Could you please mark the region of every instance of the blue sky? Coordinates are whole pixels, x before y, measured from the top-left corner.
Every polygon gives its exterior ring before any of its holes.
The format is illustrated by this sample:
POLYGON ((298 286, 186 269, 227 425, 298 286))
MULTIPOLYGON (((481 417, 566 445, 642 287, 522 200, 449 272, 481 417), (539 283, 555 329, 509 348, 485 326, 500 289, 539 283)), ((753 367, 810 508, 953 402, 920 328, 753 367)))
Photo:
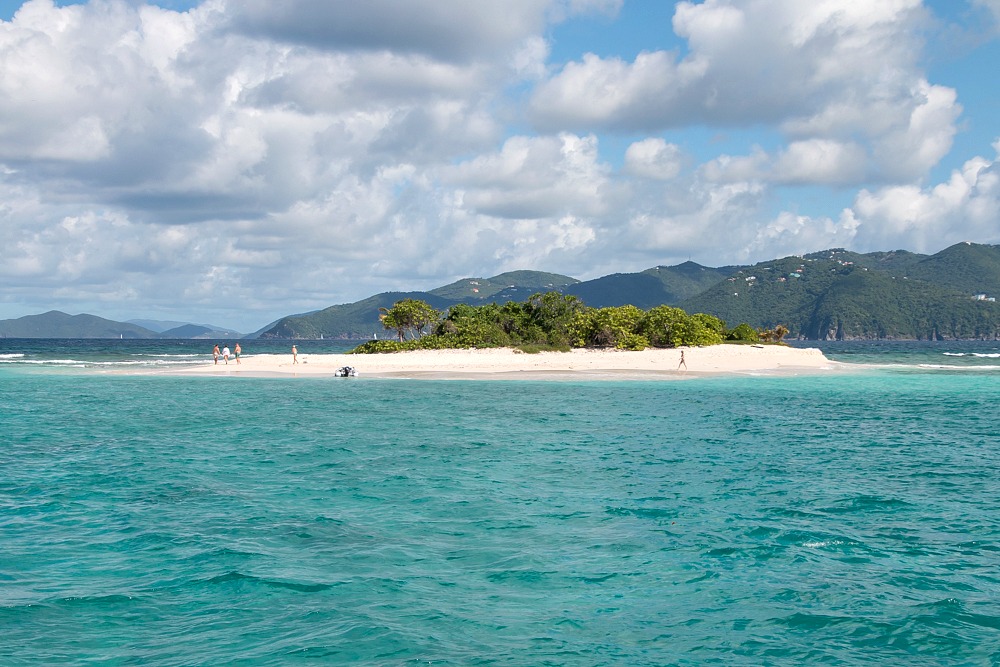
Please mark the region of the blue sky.
POLYGON ((22 2, 0 1, 0 280, 0 319, 57 309, 111 317, 204 321, 251 331, 282 315, 354 301, 384 290, 432 288, 459 279, 524 268, 588 278, 692 260, 709 265, 746 263, 840 246, 859 251, 905 249, 930 254, 959 241, 1000 243, 1000 106, 994 72, 1000 59, 1000 0, 813 0, 711 0, 680 2, 613 0, 508 0, 504 2, 292 0, 22 2))

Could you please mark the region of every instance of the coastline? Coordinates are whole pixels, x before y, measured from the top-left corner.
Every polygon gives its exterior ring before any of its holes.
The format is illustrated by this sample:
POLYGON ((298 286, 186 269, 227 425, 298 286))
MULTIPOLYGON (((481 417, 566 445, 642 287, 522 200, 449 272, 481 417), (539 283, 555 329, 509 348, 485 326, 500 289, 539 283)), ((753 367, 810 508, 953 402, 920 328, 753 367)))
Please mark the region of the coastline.
POLYGON ((333 376, 337 369, 346 366, 354 367, 361 377, 419 379, 660 379, 732 374, 793 374, 822 372, 840 368, 841 364, 830 360, 817 348, 802 348, 721 344, 703 347, 627 351, 611 349, 577 349, 567 352, 543 352, 531 354, 508 348, 488 349, 431 350, 378 354, 299 354, 298 363, 293 363, 291 354, 244 354, 239 365, 231 358, 228 364, 201 364, 156 372, 164 374, 199 376, 241 376, 254 377, 285 376, 314 377, 333 376), (685 364, 680 364, 682 351, 685 364))

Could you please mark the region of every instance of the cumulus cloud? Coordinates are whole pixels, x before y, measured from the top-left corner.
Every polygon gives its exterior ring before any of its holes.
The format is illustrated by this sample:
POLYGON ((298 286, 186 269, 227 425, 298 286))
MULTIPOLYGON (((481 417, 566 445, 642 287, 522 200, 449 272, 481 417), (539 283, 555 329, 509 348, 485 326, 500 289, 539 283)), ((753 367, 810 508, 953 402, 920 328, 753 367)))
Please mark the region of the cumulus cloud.
POLYGON ((997 224, 1000 205, 1000 141, 993 145, 999 154, 991 159, 976 157, 966 162, 961 169, 955 170, 947 181, 928 187, 905 185, 882 188, 874 191, 861 190, 854 205, 854 214, 859 221, 858 242, 862 247, 871 248, 883 247, 903 238, 910 240, 914 250, 934 252, 942 246, 962 241, 1000 242, 1000 228, 997 224))
POLYGON ((514 2, 482 5, 454 0, 420 0, 404 3, 376 0, 361 3, 333 0, 292 0, 276 3, 265 0, 245 0, 231 7, 233 25, 259 37, 270 37, 324 49, 349 51, 359 49, 420 54, 446 61, 464 61, 498 52, 539 29, 543 23, 545 3, 538 0, 514 0, 514 2))
POLYGON ((930 174, 952 147, 961 112, 955 89, 930 80, 921 68, 919 34, 926 14, 917 0, 783 2, 779 0, 679 2, 672 26, 684 50, 648 50, 631 59, 584 54, 565 64, 550 63, 554 29, 583 15, 617 16, 622 0, 515 0, 506 4, 443 1, 387 2, 210 0, 182 13, 127 0, 100 0, 58 8, 51 0, 28 0, 0 30, 0 301, 113 315, 183 317, 252 329, 280 315, 351 301, 388 289, 432 287, 463 277, 531 267, 585 278, 689 259, 729 264, 838 245, 911 247, 957 236, 997 241, 997 159, 973 158, 942 184, 929 184, 930 174), (859 188, 857 199, 843 212, 801 211, 777 193, 804 187, 859 188), (699 147, 684 131, 705 128, 764 139, 699 147))
POLYGON ((758 224, 755 235, 746 244, 747 257, 760 258, 803 253, 821 248, 846 247, 862 252, 903 248, 911 251, 931 253, 958 242, 1000 243, 1000 228, 996 225, 1000 212, 1000 140, 993 145, 998 154, 991 159, 976 157, 969 160, 959 169, 954 170, 946 181, 923 187, 912 184, 882 187, 876 190, 862 189, 850 207, 846 208, 836 217, 807 215, 784 211, 772 219, 758 224))
POLYGON ((681 171, 683 164, 683 157, 681 149, 676 144, 670 144, 661 138, 648 138, 641 141, 632 143, 625 152, 624 170, 626 174, 656 180, 669 180, 675 178, 681 171))
POLYGON ((828 0, 796 4, 782 1, 708 0, 702 3, 679 2, 674 17, 674 32, 686 39, 690 51, 683 57, 668 51, 642 52, 632 62, 590 54, 567 64, 537 88, 531 102, 532 117, 540 127, 572 127, 628 131, 654 131, 701 123, 723 126, 745 126, 761 122, 780 128, 791 144, 774 155, 734 157, 741 169, 755 163, 762 169, 754 177, 780 183, 859 184, 870 178, 899 182, 925 175, 950 149, 960 108, 954 90, 926 82, 914 60, 921 49, 919 28, 927 19, 919 0, 861 3, 828 0), (802 157, 832 159, 832 164, 802 165, 802 157))
POLYGON ((548 20, 559 21, 580 14, 616 14, 623 0, 563 0, 559 2, 544 0, 513 0, 479 3, 462 0, 412 0, 402 3, 389 0, 370 0, 360 3, 347 0, 288 0, 278 3, 267 0, 242 0, 229 5, 229 21, 233 28, 258 38, 274 39, 330 51, 352 51, 361 50, 416 55, 447 62, 465 62, 510 53, 524 41, 542 32, 548 20))
POLYGON ((482 156, 448 171, 447 180, 462 189, 464 205, 473 211, 502 218, 535 219, 560 216, 566 213, 594 216, 602 214, 608 203, 604 190, 607 186, 607 167, 598 163, 596 138, 563 134, 557 137, 514 137, 507 140, 500 152, 482 156))

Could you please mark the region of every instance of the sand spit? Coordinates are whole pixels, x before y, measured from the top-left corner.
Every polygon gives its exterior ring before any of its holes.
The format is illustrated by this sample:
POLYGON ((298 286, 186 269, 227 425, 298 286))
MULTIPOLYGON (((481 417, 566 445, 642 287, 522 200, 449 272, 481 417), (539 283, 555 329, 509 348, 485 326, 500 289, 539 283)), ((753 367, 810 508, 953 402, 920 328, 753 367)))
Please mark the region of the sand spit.
POLYGON ((650 349, 642 351, 579 349, 568 352, 546 352, 531 354, 509 349, 463 350, 438 350, 366 355, 331 354, 298 354, 298 363, 293 363, 291 354, 244 354, 239 365, 231 358, 228 364, 206 364, 162 371, 169 374, 234 376, 333 376, 339 367, 354 367, 362 377, 457 379, 479 378, 494 379, 576 379, 679 378, 712 374, 777 374, 819 372, 840 367, 814 348, 803 349, 780 346, 717 345, 706 347, 668 349, 650 349), (680 364, 683 351, 685 364, 680 364))

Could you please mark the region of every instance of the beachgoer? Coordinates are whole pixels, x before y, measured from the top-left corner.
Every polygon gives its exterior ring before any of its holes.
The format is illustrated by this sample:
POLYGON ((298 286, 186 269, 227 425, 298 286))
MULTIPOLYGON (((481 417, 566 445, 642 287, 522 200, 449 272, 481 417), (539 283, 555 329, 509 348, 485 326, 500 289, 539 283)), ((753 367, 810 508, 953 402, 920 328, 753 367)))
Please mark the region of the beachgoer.
POLYGON ((298 363, 297 358, 297 349, 295 345, 292 346, 293 364, 297 364, 298 363))
POLYGON ((680 360, 677 371, 681 369, 682 366, 687 371, 687 367, 683 350, 681 350, 680 356, 680 360))
POLYGON ((220 349, 217 343, 214 347, 213 352, 213 359, 215 364, 217 365, 219 356, 220 356, 220 349))
POLYGON ((224 346, 222 351, 222 355, 226 364, 228 365, 228 360, 230 355, 230 351, 228 347, 229 346, 224 346))
POLYGON ((239 343, 237 342, 234 348, 234 354, 237 364, 240 364, 241 347, 239 343))

